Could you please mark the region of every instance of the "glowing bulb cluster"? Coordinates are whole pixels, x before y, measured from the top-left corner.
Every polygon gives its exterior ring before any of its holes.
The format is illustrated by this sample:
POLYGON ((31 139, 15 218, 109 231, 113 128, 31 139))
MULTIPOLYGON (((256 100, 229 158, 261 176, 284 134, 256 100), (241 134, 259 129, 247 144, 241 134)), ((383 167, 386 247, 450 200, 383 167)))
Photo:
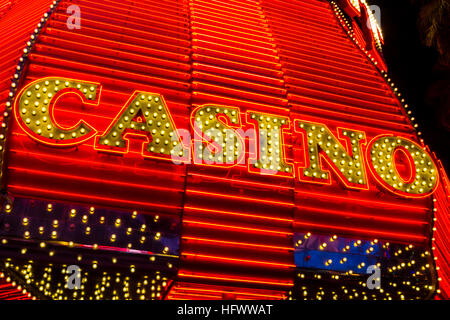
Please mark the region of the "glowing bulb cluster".
POLYGON ((241 136, 231 126, 241 127, 240 114, 239 109, 232 107, 210 106, 204 106, 197 109, 193 115, 194 127, 195 132, 194 157, 196 162, 211 164, 234 164, 243 160, 245 155, 244 150, 244 142, 241 136))
POLYGON ((370 148, 370 152, 369 156, 371 167, 382 181, 393 189, 410 194, 427 194, 433 190, 438 180, 438 173, 435 165, 428 153, 424 151, 422 147, 415 143, 404 138, 385 136, 377 139, 372 142, 370 148), (400 149, 405 153, 410 161, 409 165, 411 170, 412 177, 409 181, 405 181, 399 174, 396 166, 395 155, 400 149))
POLYGON ((285 117, 279 116, 267 115, 260 113, 250 112, 250 118, 257 123, 257 131, 259 136, 257 141, 259 141, 258 150, 258 156, 256 160, 253 160, 252 166, 259 169, 273 171, 281 173, 287 173, 292 174, 293 170, 292 165, 286 163, 285 160, 282 139, 282 127, 286 127, 289 128, 289 119, 285 117))
POLYGON ((182 157, 187 155, 187 150, 183 148, 173 122, 167 109, 166 103, 160 95, 140 92, 135 97, 130 103, 125 106, 103 135, 97 138, 96 143, 96 147, 100 149, 107 146, 120 152, 124 152, 128 151, 128 140, 124 137, 128 133, 133 133, 146 136, 150 140, 144 147, 143 154, 148 153, 154 153, 166 155, 176 155, 182 157))
POLYGON ((366 185, 366 177, 361 148, 361 144, 365 139, 365 133, 347 129, 342 129, 340 132, 347 140, 350 147, 349 153, 344 147, 325 125, 316 124, 302 121, 298 121, 297 124, 300 129, 304 130, 306 143, 307 153, 309 157, 307 160, 308 165, 305 169, 300 169, 301 176, 307 179, 330 180, 329 172, 322 170, 321 164, 319 160, 319 152, 340 177, 343 177, 346 182, 350 185, 357 185, 362 186, 366 185))
POLYGON ((53 109, 56 102, 61 96, 70 92, 77 94, 83 99, 94 102, 97 98, 97 91, 98 87, 96 84, 72 80, 62 80, 54 78, 45 78, 39 81, 34 82, 24 87, 17 101, 16 113, 16 117, 20 119, 19 124, 24 128, 26 132, 32 131, 40 136, 40 140, 45 143, 58 144, 72 143, 79 140, 83 141, 87 138, 91 137, 94 130, 87 124, 81 120, 75 127, 69 128, 64 128, 56 123, 53 114, 53 109))

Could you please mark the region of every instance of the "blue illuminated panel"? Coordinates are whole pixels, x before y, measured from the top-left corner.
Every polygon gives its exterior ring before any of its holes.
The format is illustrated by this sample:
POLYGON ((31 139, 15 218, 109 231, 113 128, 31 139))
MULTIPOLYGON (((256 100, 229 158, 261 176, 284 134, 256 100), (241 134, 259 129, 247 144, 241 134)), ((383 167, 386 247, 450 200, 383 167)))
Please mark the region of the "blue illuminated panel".
POLYGON ((365 274, 368 266, 377 264, 383 260, 387 255, 380 242, 375 240, 374 241, 356 240, 348 238, 319 235, 314 235, 303 233, 294 233, 295 263, 298 268, 330 270, 331 271, 345 272, 350 271, 357 274, 365 274))

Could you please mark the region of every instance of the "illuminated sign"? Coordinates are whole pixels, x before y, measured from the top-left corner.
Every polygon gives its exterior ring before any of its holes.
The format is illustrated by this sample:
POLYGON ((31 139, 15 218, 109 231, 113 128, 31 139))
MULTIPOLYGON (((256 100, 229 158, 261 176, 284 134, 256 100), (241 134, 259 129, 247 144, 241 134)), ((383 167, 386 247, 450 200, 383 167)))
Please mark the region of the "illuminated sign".
POLYGON ((53 146, 64 147, 76 146, 94 138, 94 148, 98 151, 122 155, 129 151, 129 140, 134 136, 141 136, 146 140, 142 142, 142 157, 165 159, 178 163, 193 163, 197 165, 228 167, 247 163, 249 173, 283 176, 310 183, 331 184, 331 172, 349 189, 368 190, 368 171, 382 187, 400 196, 413 197, 425 197, 433 193, 438 184, 438 171, 428 152, 420 145, 404 137, 387 134, 375 137, 367 144, 365 132, 338 127, 336 135, 324 124, 307 121, 298 118, 293 120, 280 115, 267 114, 256 111, 246 111, 244 115, 238 107, 214 105, 199 106, 191 112, 191 130, 177 129, 163 96, 156 93, 134 92, 103 133, 98 132, 95 127, 89 124, 89 119, 80 119, 73 127, 64 127, 58 124, 54 116, 55 106, 63 95, 72 94, 79 97, 85 105, 98 106, 101 94, 101 84, 70 79, 44 78, 35 81, 24 87, 17 96, 14 105, 14 112, 17 122, 26 134, 38 142, 53 146), (285 133, 290 130, 302 136, 303 159, 294 159, 290 163, 286 157, 285 133), (246 140, 249 146, 246 153, 246 140))
POLYGON ((360 10, 360 5, 359 0, 350 0, 351 5, 358 11, 356 12, 360 12, 361 8, 360 10))

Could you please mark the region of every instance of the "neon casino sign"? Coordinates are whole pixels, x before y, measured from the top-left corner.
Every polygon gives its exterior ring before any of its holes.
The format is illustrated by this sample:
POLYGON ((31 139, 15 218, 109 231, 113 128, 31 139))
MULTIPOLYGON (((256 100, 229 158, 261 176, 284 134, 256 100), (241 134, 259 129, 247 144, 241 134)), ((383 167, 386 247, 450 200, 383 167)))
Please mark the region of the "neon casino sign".
POLYGON ((81 119, 73 127, 64 127, 58 124, 54 116, 54 107, 64 95, 75 94, 87 105, 98 106, 101 94, 101 84, 91 82, 57 78, 41 78, 27 85, 18 94, 14 103, 14 112, 17 123, 29 137, 43 144, 58 147, 73 147, 94 138, 94 149, 100 152, 123 154, 129 152, 129 140, 131 136, 143 136, 148 140, 142 143, 142 157, 169 160, 175 163, 192 163, 196 165, 218 166, 227 168, 246 163, 249 172, 257 174, 269 174, 297 179, 308 183, 331 184, 331 170, 348 189, 368 190, 368 172, 384 188, 400 196, 417 198, 432 195, 438 184, 438 171, 430 155, 422 146, 404 137, 387 134, 379 135, 368 141, 364 132, 346 128, 337 128, 337 136, 324 124, 254 111, 247 111, 243 115, 238 107, 211 105, 198 106, 191 112, 190 123, 192 130, 177 129, 163 95, 144 92, 134 92, 103 133, 99 133, 87 120, 81 119), (303 137, 304 166, 288 162, 285 155, 284 132, 292 129, 303 137), (406 160, 409 174, 398 172, 398 156, 406 160), (249 143, 249 155, 246 160, 245 143, 246 138, 255 143, 249 143))

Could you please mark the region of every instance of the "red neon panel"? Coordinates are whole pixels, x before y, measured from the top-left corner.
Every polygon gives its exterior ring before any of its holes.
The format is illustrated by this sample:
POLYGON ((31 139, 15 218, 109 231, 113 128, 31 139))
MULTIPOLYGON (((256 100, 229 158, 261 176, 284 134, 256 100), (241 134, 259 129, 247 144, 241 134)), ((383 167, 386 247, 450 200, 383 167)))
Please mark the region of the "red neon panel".
MULTIPOLYGON (((66 8, 74 2, 62 0, 29 56, 28 67, 22 79, 23 86, 42 77, 55 76, 101 83, 103 88, 99 107, 87 109, 70 101, 56 106, 55 116, 63 125, 81 117, 103 132, 134 91, 156 92, 164 96, 177 128, 189 129, 190 113, 195 107, 205 104, 219 104, 239 108, 242 115, 251 110, 326 124, 335 135, 338 126, 366 131, 367 141, 381 134, 395 134, 420 142, 397 98, 365 54, 349 38, 335 16, 329 2, 317 0, 276 1, 272 0, 216 1, 198 0, 156 1, 76 0, 82 11, 82 28, 74 31, 68 30, 66 8), (156 13, 158 18, 148 21, 156 13)), ((183 218, 182 251, 186 258, 181 262, 179 275, 185 282, 178 283, 167 298, 219 298, 228 293, 236 294, 238 298, 284 298, 291 285, 293 260, 291 235, 296 231, 347 235, 357 239, 383 239, 422 246, 428 243, 433 204, 431 199, 405 199, 386 192, 373 177, 368 177, 368 191, 347 190, 333 172, 330 185, 307 184, 291 177, 263 176, 248 171, 246 164, 228 168, 188 165, 177 166, 167 161, 141 158, 142 140, 132 139, 128 154, 115 155, 95 151, 91 139, 72 150, 55 149, 37 144, 26 136, 16 123, 12 123, 8 150, 7 189, 12 195, 96 205, 170 215, 183 218), (191 281, 208 284, 206 289, 188 285, 191 281), (250 278, 242 268, 243 263, 255 272, 250 278), (264 285, 274 290, 263 291, 264 285), (214 271, 205 272, 205 265, 214 271)), ((3 111, 9 91, 10 80, 24 44, 51 1, 18 1, 11 7, 0 1, 0 30, 3 41, 0 50, 0 106, 3 111)), ((448 296, 450 268, 448 264, 448 201, 450 194, 448 180, 436 190, 436 215, 435 252, 440 270, 442 291, 448 296)), ((301 136, 292 129, 286 136, 286 160, 299 166, 303 165, 301 136)), ((358 41, 365 44, 364 35, 355 28, 358 41)))

